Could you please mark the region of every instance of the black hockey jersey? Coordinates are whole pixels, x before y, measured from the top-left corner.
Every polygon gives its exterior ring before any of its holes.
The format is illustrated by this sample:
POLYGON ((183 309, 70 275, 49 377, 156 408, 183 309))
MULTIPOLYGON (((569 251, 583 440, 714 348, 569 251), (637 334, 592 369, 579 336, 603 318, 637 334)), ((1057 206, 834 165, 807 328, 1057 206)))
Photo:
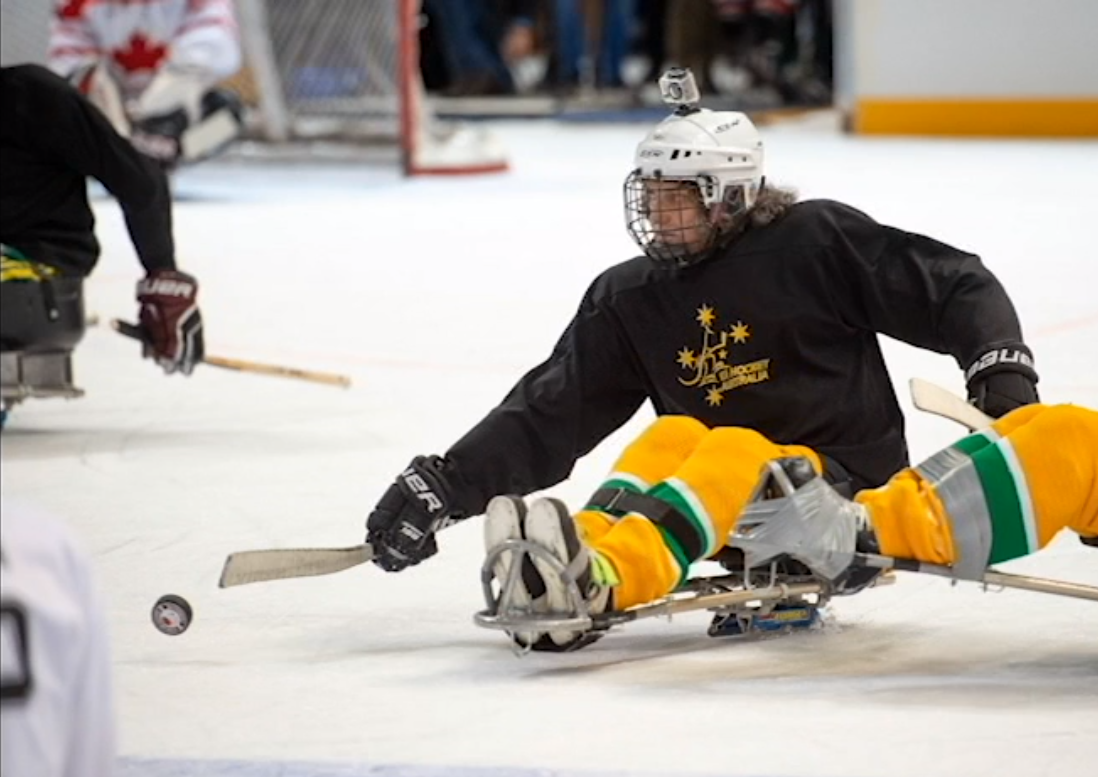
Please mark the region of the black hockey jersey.
POLYGON ((94 217, 87 197, 87 177, 95 178, 120 202, 139 259, 148 271, 175 268, 170 195, 167 178, 154 161, 138 153, 128 140, 118 135, 107 119, 68 82, 37 64, 0 68, 0 104, 3 116, 0 133, 0 240, 34 261, 59 269, 63 274, 85 276, 93 270, 101 250, 94 234, 94 217))
POLYGON ((837 202, 818 200, 797 203, 774 224, 749 230, 714 259, 684 269, 666 268, 642 256, 610 268, 594 281, 549 359, 524 376, 506 398, 448 452, 466 514, 477 514, 495 494, 527 494, 567 478, 575 462, 650 400, 657 414, 686 414, 710 425, 754 428, 776 443, 807 445, 847 468, 857 489, 879 485, 908 463, 903 418, 878 342, 878 333, 955 358, 963 367, 994 343, 1022 340, 1018 317, 1004 289, 977 257, 929 238, 882 225, 861 212, 837 202))

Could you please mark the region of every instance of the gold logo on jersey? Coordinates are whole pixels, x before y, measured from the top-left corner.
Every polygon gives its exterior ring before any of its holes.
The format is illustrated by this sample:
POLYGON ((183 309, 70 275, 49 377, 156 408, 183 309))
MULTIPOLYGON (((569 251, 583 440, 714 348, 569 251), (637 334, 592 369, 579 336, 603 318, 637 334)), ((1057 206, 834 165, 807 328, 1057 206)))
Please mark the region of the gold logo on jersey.
POLYGON ((746 385, 751 385, 769 380, 770 358, 737 364, 729 361, 730 347, 739 344, 746 344, 751 336, 750 325, 740 321, 723 328, 717 329, 717 313, 709 306, 704 304, 698 309, 696 319, 702 328, 703 334, 700 352, 685 346, 678 352, 677 361, 681 369, 690 371, 690 377, 678 379, 683 386, 705 389, 707 403, 714 407, 721 405, 726 393, 746 385))

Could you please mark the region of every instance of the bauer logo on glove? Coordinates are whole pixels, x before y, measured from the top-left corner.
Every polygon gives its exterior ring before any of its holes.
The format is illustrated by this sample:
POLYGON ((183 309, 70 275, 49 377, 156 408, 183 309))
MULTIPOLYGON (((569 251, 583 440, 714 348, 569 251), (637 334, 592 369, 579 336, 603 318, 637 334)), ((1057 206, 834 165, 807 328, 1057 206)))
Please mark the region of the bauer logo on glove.
POLYGON ((971 381, 976 375, 997 365, 1017 365, 1017 370, 1021 372, 1034 369, 1034 362, 1032 356, 1024 346, 1019 345, 999 348, 986 352, 965 370, 965 381, 971 381))
POLYGON ((201 316, 196 301, 198 284, 194 277, 175 270, 157 270, 138 283, 137 298, 140 307, 139 318, 145 346, 143 352, 145 356, 153 358, 169 374, 178 372, 188 376, 197 362, 201 361, 204 355, 204 342, 201 316))
POLYGON ((437 513, 443 509, 444 503, 432 490, 423 477, 418 474, 414 468, 409 468, 402 473, 402 477, 409 490, 423 503, 423 507, 431 514, 437 513))

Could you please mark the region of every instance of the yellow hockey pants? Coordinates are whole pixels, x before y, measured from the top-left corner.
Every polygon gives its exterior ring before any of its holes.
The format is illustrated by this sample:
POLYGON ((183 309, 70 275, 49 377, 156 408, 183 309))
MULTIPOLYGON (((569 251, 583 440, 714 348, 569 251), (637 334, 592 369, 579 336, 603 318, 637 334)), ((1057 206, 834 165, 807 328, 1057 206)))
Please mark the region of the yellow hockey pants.
MULTIPOLYGON (((880 488, 863 491, 855 498, 869 508, 883 554, 957 566, 959 574, 1030 553, 1047 544, 1065 526, 1087 535, 1098 535, 1098 413, 1078 407, 1033 405, 998 420, 990 430, 967 437, 917 467, 905 469, 880 488)), ((575 516, 586 541, 616 571, 615 608, 625 608, 661 597, 683 583, 691 563, 720 550, 756 485, 765 462, 778 457, 806 455, 820 472, 820 457, 807 447, 776 445, 755 431, 730 427, 711 429, 688 417, 668 416, 659 418, 625 449, 603 486, 647 494, 673 506, 703 538, 704 551, 692 557, 664 526, 654 523, 642 514, 588 506, 575 516)))

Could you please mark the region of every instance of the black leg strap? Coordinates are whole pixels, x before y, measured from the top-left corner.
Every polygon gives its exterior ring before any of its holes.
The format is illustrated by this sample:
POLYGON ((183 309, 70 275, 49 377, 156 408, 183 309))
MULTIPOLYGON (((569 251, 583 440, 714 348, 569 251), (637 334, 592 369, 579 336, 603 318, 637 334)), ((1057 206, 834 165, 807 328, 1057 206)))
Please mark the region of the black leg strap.
POLYGON ((638 513, 667 531, 677 542, 690 561, 701 559, 705 554, 707 547, 706 539, 696 524, 680 511, 667 502, 648 495, 617 488, 602 488, 597 490, 588 502, 588 508, 619 514, 638 513))
POLYGON ((854 479, 844 466, 834 459, 824 454, 819 454, 823 465, 823 478, 829 484, 844 498, 853 499, 857 490, 854 485, 854 479))

